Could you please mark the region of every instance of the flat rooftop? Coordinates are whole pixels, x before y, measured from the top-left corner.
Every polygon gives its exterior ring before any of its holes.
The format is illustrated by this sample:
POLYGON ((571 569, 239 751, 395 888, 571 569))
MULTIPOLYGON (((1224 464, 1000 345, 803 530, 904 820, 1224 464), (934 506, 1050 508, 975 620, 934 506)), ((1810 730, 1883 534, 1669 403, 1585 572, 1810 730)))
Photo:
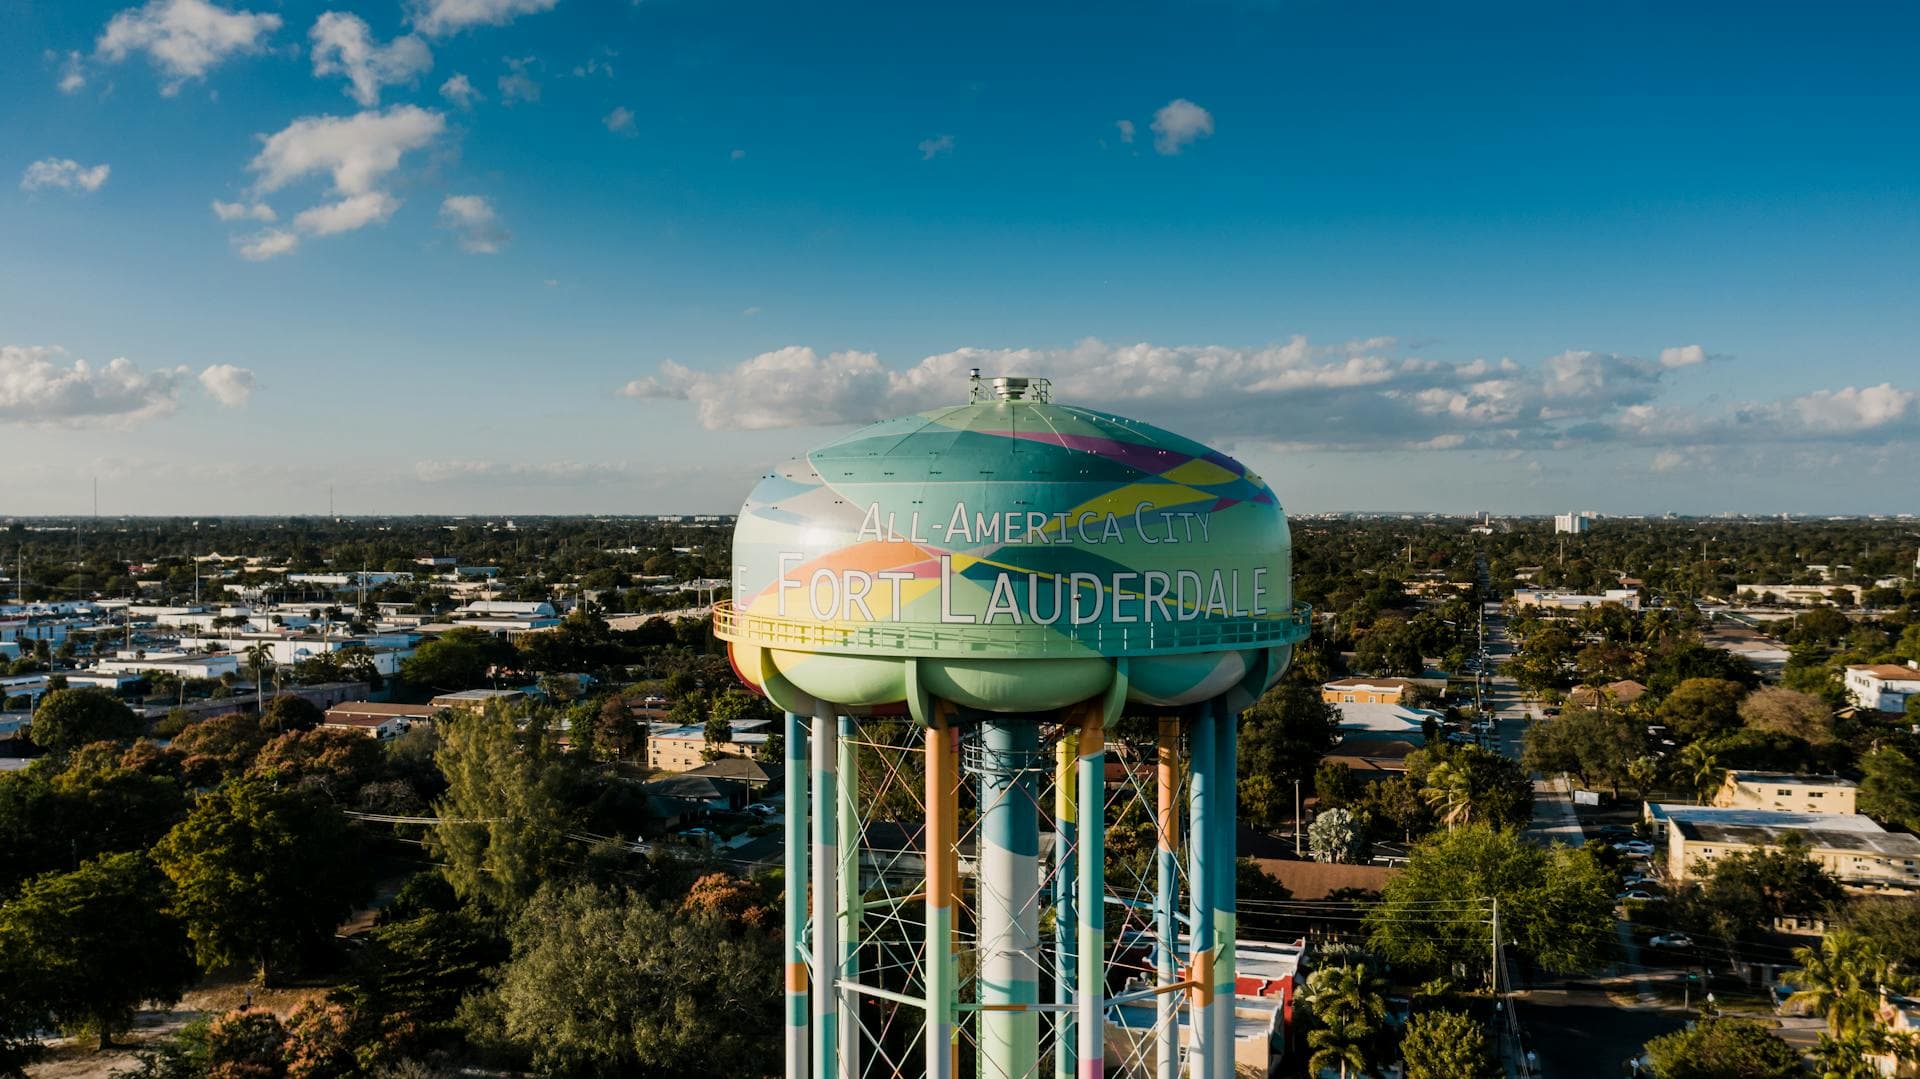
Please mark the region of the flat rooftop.
POLYGON ((1867 816, 1855 814, 1823 814, 1747 808, 1704 806, 1664 803, 1649 803, 1647 807, 1648 816, 1655 821, 1670 821, 1683 824, 1703 824, 1831 832, 1879 833, 1884 830, 1867 816))
POLYGON ((1906 833, 1737 824, 1696 821, 1677 821, 1675 826, 1688 841, 1755 846, 1774 846, 1794 836, 1804 839, 1812 848, 1864 852, 1908 858, 1920 858, 1920 838, 1906 833))

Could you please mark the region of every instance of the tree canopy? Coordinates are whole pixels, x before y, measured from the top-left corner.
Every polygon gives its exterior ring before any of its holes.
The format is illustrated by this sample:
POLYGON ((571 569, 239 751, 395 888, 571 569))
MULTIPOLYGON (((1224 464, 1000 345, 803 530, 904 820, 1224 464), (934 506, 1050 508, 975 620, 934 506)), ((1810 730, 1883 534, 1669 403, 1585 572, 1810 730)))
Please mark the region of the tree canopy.
POLYGON ((1768 1025, 1751 1019, 1703 1019, 1689 1028, 1649 1040, 1645 1049, 1656 1079, 1799 1079, 1804 1076, 1800 1052, 1772 1033, 1768 1025))
POLYGON ((97 686, 53 690, 42 699, 29 724, 30 735, 34 744, 54 754, 64 754, 80 746, 97 741, 123 742, 138 737, 145 728, 141 718, 112 694, 97 686))

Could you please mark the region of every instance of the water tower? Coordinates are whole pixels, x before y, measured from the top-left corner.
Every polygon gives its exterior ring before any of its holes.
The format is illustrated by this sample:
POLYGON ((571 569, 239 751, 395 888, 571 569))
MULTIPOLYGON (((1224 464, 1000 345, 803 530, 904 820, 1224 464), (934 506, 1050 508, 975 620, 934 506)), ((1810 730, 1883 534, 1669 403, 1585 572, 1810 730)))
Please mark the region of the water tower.
POLYGON ((974 377, 969 402, 873 425, 786 463, 764 478, 741 511, 734 538, 733 602, 716 607, 715 623, 740 677, 785 711, 786 1073, 789 1079, 875 1076, 1098 1077, 1107 1073, 1231 1077, 1234 1063, 1234 837, 1237 716, 1282 674, 1309 621, 1292 601, 1289 530, 1266 483, 1230 457, 1148 424, 1053 402, 1045 379, 974 377), (1106 848, 1107 827, 1122 819, 1149 844, 1117 871, 1106 848), (1109 733, 1123 722, 1145 752, 1108 754, 1109 733))

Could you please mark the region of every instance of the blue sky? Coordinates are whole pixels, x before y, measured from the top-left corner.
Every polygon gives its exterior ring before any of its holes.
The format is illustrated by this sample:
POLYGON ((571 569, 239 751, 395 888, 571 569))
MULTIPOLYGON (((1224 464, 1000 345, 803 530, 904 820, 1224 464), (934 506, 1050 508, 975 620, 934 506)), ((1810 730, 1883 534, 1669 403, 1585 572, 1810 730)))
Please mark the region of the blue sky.
POLYGON ((1226 447, 1263 473, 1290 509, 1894 512, 1920 510, 1920 107, 1915 8, 1616 5, 1119 4, 1097 19, 1061 7, 741 4, 646 0, 158 0, 142 4, 0 1, 0 428, 17 465, 0 476, 0 513, 85 512, 97 476, 104 513, 322 511, 330 485, 341 513, 731 511, 763 467, 855 423, 956 399, 967 366, 1053 377, 1059 398, 1155 421, 1226 447))

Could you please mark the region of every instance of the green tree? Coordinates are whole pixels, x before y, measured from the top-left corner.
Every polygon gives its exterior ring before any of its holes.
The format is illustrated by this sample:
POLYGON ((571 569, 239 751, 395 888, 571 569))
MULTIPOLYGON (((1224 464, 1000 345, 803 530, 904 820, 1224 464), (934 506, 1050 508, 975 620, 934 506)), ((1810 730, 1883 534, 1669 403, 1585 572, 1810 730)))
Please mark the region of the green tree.
POLYGON ((243 772, 268 739, 257 717, 240 713, 230 713, 199 721, 189 726, 173 739, 172 748, 183 755, 183 771, 188 780, 196 785, 210 786, 243 772))
POLYGON ((1823 916, 1843 899, 1844 893, 1837 880, 1809 857, 1804 839, 1792 835, 1777 848, 1739 853, 1715 859, 1704 880, 1673 894, 1668 909, 1678 924, 1721 941, 1731 957, 1739 945, 1760 941, 1778 919, 1823 916))
MULTIPOLYGON (((1863 774, 1858 791, 1858 810, 1886 824, 1911 831, 1920 831, 1920 766, 1909 756, 1897 748, 1883 747, 1867 754, 1860 760, 1863 774)), ((1912 701, 1920 702, 1919 694, 1912 701)))
POLYGON ((537 1071, 590 1077, 651 1074, 697 1077, 770 1074, 778 1069, 778 1042, 766 1035, 780 1024, 778 943, 774 934, 730 924, 718 915, 697 909, 670 913, 634 896, 587 885, 546 891, 512 925, 513 958, 502 971, 494 1004, 501 1034, 530 1053, 537 1071))
POLYGON ((1590 970, 1610 956, 1614 942, 1613 897, 1616 877, 1583 848, 1538 848, 1513 832, 1474 825, 1436 834, 1414 847, 1407 869, 1384 885, 1381 902, 1366 913, 1371 948, 1397 963, 1410 963, 1429 970, 1445 970, 1456 962, 1482 970, 1491 951, 1490 900, 1498 900, 1502 929, 1540 966, 1559 973, 1590 970))
POLYGON ((304 954, 327 942, 364 893, 366 877, 359 836, 336 810, 303 792, 274 789, 269 780, 255 777, 231 781, 203 797, 186 818, 155 845, 155 859, 175 887, 174 913, 185 921, 201 965, 209 969, 243 961, 258 962, 263 983, 270 985, 275 961, 289 953, 304 954))
POLYGON ((307 699, 291 694, 280 694, 266 705, 260 724, 263 730, 278 733, 289 731, 301 731, 315 729, 324 722, 324 714, 320 708, 307 699))
POLYGON ((109 854, 83 863, 74 872, 41 876, 27 883, 18 896, 0 907, 0 953, 9 953, 29 973, 29 984, 38 990, 41 1011, 65 1029, 93 1032, 103 1049, 111 1045, 113 1034, 130 1028, 137 1005, 150 999, 173 1003, 193 982, 197 972, 182 924, 165 912, 168 884, 143 853, 109 854))
POLYGON ((1523 763, 1531 769, 1545 773, 1568 772, 1577 776, 1583 786, 1610 785, 1617 796, 1621 784, 1629 781, 1633 762, 1645 753, 1644 725, 1616 705, 1591 708, 1569 704, 1558 717, 1533 723, 1526 732, 1523 763))
POLYGON ((534 894, 543 881, 558 875, 571 850, 567 835, 577 824, 564 796, 568 780, 564 766, 542 746, 523 747, 516 735, 515 723, 507 709, 495 704, 481 712, 458 715, 447 724, 436 761, 449 786, 435 807, 439 821, 427 835, 427 850, 445 863, 442 870, 458 894, 510 913, 534 894))
POLYGON ((1339 712, 1321 699, 1319 686, 1285 680, 1266 693, 1241 719, 1239 732, 1238 777, 1243 785, 1252 777, 1264 777, 1268 786, 1260 802, 1245 798, 1248 818, 1256 827, 1273 830, 1291 817, 1293 782, 1309 782, 1319 761, 1335 743, 1339 712))
POLYGON ((1320 812, 1309 827, 1307 837, 1312 858, 1317 861, 1358 864, 1366 861, 1368 846, 1365 829, 1354 813, 1345 809, 1335 808, 1320 812))
POLYGON ((359 789, 377 777, 384 763, 384 754, 379 742, 355 731, 314 729, 288 731, 264 745, 249 767, 249 774, 271 778, 280 784, 314 791, 337 803, 350 803, 359 789))
POLYGON ((1372 1075, 1373 1071, 1369 1050, 1375 1034, 1364 1024, 1349 1020, 1343 1020, 1314 1029, 1308 1035, 1308 1068, 1315 1076, 1329 1070, 1337 1071, 1341 1078, 1372 1075))
POLYGON ((1492 1079, 1498 1072, 1493 1066, 1490 1044, 1483 1026, 1467 1014, 1455 1011, 1431 1011, 1414 1015, 1409 1019, 1401 1045, 1406 1067, 1406 1079, 1492 1079))
POLYGON ((1313 783, 1319 806, 1324 809, 1349 807, 1360 801, 1365 792, 1365 785, 1347 765, 1336 760, 1321 761, 1315 771, 1313 783))
POLYGON ((1833 929, 1823 936, 1818 946, 1800 946, 1792 954, 1799 967, 1782 978, 1796 989, 1787 1002, 1806 1007, 1825 1018, 1830 1033, 1838 1037, 1857 1034, 1873 1025, 1879 1002, 1879 991, 1889 978, 1888 962, 1872 941, 1846 929, 1833 929))
POLYGON ((244 651, 244 656, 256 690, 256 713, 264 717, 266 711, 264 692, 267 672, 271 670, 274 664, 273 651, 272 646, 264 641, 248 646, 244 651))
POLYGON ((1739 704, 1747 689, 1739 682, 1715 678, 1689 678, 1679 683, 1660 705, 1656 712, 1657 721, 1669 727, 1679 738, 1690 741, 1708 737, 1735 729, 1740 725, 1739 704))
POLYGON ((1820 697, 1782 687, 1765 687, 1755 691, 1742 701, 1739 712, 1743 721, 1751 730, 1774 732, 1791 736, 1815 745, 1833 741, 1832 709, 1820 697))
POLYGON ((514 667, 519 658, 512 646, 479 629, 459 627, 419 646, 401 665, 401 675, 407 682, 445 691, 458 691, 486 685, 490 668, 495 666, 514 667))
POLYGON ((80 746, 99 741, 122 742, 139 737, 144 727, 143 721, 114 695, 96 686, 51 691, 43 697, 29 724, 29 732, 33 742, 50 753, 63 755, 80 746))
POLYGON ((1319 1022, 1329 1025, 1345 1021, 1358 1023, 1372 1030, 1385 1018, 1387 982, 1361 963, 1347 963, 1337 966, 1323 967, 1310 973, 1302 996, 1319 1022))
POLYGON ((1747 1019, 1704 1019, 1691 1027, 1652 1039, 1645 1046, 1656 1079, 1799 1079, 1804 1076, 1800 1052, 1772 1033, 1767 1024, 1747 1019))

